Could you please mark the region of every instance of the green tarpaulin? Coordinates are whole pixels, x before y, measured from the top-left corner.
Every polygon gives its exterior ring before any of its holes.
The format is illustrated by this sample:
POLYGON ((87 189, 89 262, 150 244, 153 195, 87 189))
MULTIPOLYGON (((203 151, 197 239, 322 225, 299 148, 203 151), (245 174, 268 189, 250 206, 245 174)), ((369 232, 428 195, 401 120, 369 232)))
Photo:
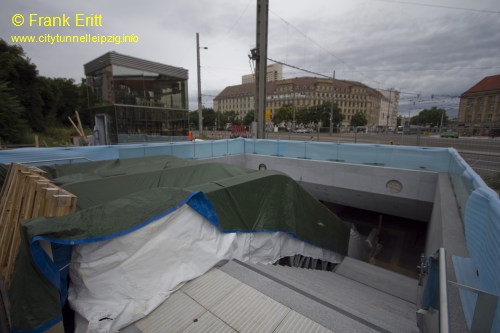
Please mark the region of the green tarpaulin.
POLYGON ((248 232, 277 231, 284 232, 311 244, 343 254, 347 253, 350 226, 339 219, 288 176, 275 171, 259 171, 208 161, 190 161, 167 157, 146 158, 86 163, 48 167, 45 168, 54 182, 78 197, 78 211, 68 216, 59 218, 38 218, 22 223, 22 242, 15 269, 12 288, 9 292, 13 331, 34 331, 46 328, 61 319, 60 303, 65 301, 67 266, 70 259, 72 245, 108 239, 136 230, 158 215, 167 214, 183 204, 189 205, 224 232, 248 232), (46 257, 37 240, 51 241, 55 265, 46 257))

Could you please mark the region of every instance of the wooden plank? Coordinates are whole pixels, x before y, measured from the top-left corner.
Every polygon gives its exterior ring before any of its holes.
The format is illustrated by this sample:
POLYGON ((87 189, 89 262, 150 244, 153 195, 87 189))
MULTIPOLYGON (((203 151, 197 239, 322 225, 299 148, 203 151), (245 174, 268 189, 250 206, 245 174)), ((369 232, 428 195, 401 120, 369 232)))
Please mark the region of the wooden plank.
POLYGON ((15 221, 14 219, 18 205, 18 199, 22 194, 22 184, 20 175, 22 171, 15 166, 12 175, 13 178, 11 184, 12 189, 7 193, 7 197, 5 201, 5 205, 3 213, 1 217, 3 226, 2 234, 0 240, 0 269, 6 267, 12 240, 12 235, 15 230, 15 221))
POLYGON ((76 208, 77 197, 69 192, 61 188, 59 188, 59 192, 55 197, 57 201, 57 208, 55 217, 56 216, 64 216, 74 212, 76 208))
POLYGON ((54 198, 56 202, 56 209, 54 213, 54 216, 63 216, 67 215, 72 212, 71 211, 74 196, 61 194, 57 194, 54 198))
POLYGON ((3 277, 6 288, 10 288, 11 280, 15 262, 20 242, 20 222, 24 220, 40 216, 45 216, 49 217, 66 215, 76 210, 76 205, 77 197, 63 189, 52 184, 46 177, 46 172, 36 167, 29 166, 18 164, 12 164, 9 168, 4 186, 2 188, 0 199, 0 275, 3 277))
POLYGON ((83 131, 82 123, 80 119, 80 117, 78 111, 75 110, 75 114, 77 119, 77 124, 79 128, 80 135, 81 135, 83 139, 86 139, 84 129, 83 131))
POLYGON ((47 178, 47 172, 37 167, 33 166, 25 165, 21 165, 22 170, 32 173, 32 174, 41 176, 45 178, 47 178))
POLYGON ((71 117, 68 116, 68 118, 71 124, 72 124, 76 131, 79 136, 83 136, 78 127, 74 122, 71 117))
POLYGON ((2 226, 0 233, 0 266, 2 277, 3 275, 7 281, 13 269, 13 262, 17 254, 17 250, 19 242, 19 222, 29 216, 29 207, 31 200, 30 196, 31 186, 31 182, 37 179, 46 179, 41 176, 47 174, 42 170, 35 167, 26 166, 19 164, 11 164, 8 171, 9 176, 6 183, 7 187, 3 192, 2 199, 3 207, 0 218, 2 226))
POLYGON ((43 214, 44 207, 45 201, 45 189, 51 186, 51 183, 47 180, 45 181, 37 181, 36 184, 34 202, 33 206, 32 217, 42 216, 43 214))
POLYGON ((25 179, 26 184, 25 185, 25 191, 23 199, 23 203, 18 221, 26 220, 30 218, 32 214, 33 204, 35 193, 34 189, 35 189, 34 185, 35 185, 37 180, 43 179, 39 175, 33 174, 29 174, 25 179))
POLYGON ((10 244, 10 232, 7 217, 11 210, 10 206, 13 202, 9 200, 9 197, 15 189, 15 184, 17 172, 17 167, 15 164, 11 164, 9 167, 6 179, 2 188, 0 200, 0 274, 4 277, 4 264, 7 260, 7 250, 10 244))
POLYGON ((5 182, 2 188, 2 195, 0 198, 0 226, 6 225, 6 214, 8 214, 10 210, 10 206, 12 202, 11 198, 16 189, 17 174, 19 170, 20 166, 15 164, 11 164, 8 171, 8 177, 5 182))
POLYGON ((17 193, 16 199, 13 211, 14 213, 11 218, 10 224, 12 228, 10 235, 10 242, 6 258, 7 260, 3 263, 6 268, 5 283, 8 290, 10 287, 10 278, 13 272, 14 264, 17 254, 20 242, 20 226, 21 214, 23 210, 24 201, 27 194, 27 189, 29 185, 28 181, 32 173, 22 170, 18 174, 19 179, 18 184, 19 189, 17 193))
POLYGON ((10 218, 11 218, 11 222, 18 222, 20 218, 24 197, 26 196, 27 188, 27 180, 31 174, 27 171, 21 169, 18 173, 17 189, 16 194, 13 205, 13 213, 10 218))
POLYGON ((23 210, 21 220, 29 219, 33 217, 34 201, 35 201, 36 191, 37 182, 46 180, 47 181, 46 179, 38 175, 31 175, 29 179, 29 182, 27 190, 27 195, 25 199, 25 203, 23 207, 23 210))
POLYGON ((8 169, 7 174, 5 178, 5 181, 0 192, 0 208, 6 198, 6 194, 9 189, 11 188, 10 184, 12 180, 12 173, 14 172, 13 167, 14 164, 10 164, 9 168, 8 169))
POLYGON ((54 217, 56 213, 57 205, 57 201, 55 197, 59 192, 59 189, 55 187, 47 187, 45 190, 45 199, 43 212, 42 216, 50 217, 54 217))

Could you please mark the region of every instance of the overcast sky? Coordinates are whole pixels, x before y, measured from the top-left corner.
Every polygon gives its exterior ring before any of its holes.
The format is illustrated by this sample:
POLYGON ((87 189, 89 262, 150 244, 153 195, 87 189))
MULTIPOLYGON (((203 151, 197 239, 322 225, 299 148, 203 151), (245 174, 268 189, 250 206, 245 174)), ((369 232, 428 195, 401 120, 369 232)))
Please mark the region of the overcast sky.
MULTIPOLYGON (((500 0, 309 0, 270 0, 269 19, 268 57, 300 68, 330 76, 335 69, 337 79, 356 80, 375 88, 394 88, 401 91, 401 114, 429 106, 448 106, 459 100, 445 96, 458 96, 486 76, 500 74, 500 0)), ((128 55, 188 69, 190 109, 197 109, 196 32, 200 33, 200 45, 209 48, 200 50, 203 104, 211 108, 213 98, 227 86, 240 84, 242 75, 252 73, 248 55, 256 43, 256 0, 185 0, 179 1, 155 0, 2 0, 0 19, 0 37, 12 45, 11 36, 26 34, 33 35, 136 34, 139 43, 105 44, 68 44, 24 43, 20 44, 43 76, 73 78, 79 83, 84 74, 82 65, 109 51, 114 51, 128 55), (59 16, 65 14, 69 17, 70 27, 29 27, 29 14, 41 16, 59 16), (102 15, 101 27, 75 27, 75 14, 102 15), (14 14, 22 14, 26 21, 19 28, 12 24, 14 14)), ((285 78, 312 75, 286 66, 284 72, 285 78)))

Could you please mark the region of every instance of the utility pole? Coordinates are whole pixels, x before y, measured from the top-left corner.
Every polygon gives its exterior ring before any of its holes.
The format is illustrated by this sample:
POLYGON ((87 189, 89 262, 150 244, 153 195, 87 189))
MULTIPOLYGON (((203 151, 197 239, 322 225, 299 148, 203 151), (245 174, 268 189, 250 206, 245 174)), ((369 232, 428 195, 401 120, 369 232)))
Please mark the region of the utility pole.
POLYGON ((257 18, 256 47, 255 52, 251 52, 256 62, 255 73, 256 90, 255 101, 255 112, 254 119, 257 124, 257 139, 265 139, 265 120, 266 98, 266 83, 267 61, 268 28, 268 20, 269 0, 257 0, 257 18))
POLYGON ((391 111, 390 107, 391 107, 392 92, 392 88, 389 89, 390 94, 389 95, 388 108, 386 124, 386 131, 390 130, 389 129, 389 119, 391 111))
POLYGON ((335 75, 335 71, 333 71, 332 82, 332 93, 331 100, 330 117, 330 121, 329 136, 332 136, 333 132, 333 112, 334 94, 334 87, 335 75))
MULTIPOLYGON (((203 129, 202 105, 201 85, 200 64, 200 54, 199 37, 199 33, 196 33, 196 37, 197 57, 197 73, 198 95, 198 99, 199 127, 199 132, 198 136, 201 137, 203 129)), ((204 49, 208 49, 208 47, 201 47, 204 49)))

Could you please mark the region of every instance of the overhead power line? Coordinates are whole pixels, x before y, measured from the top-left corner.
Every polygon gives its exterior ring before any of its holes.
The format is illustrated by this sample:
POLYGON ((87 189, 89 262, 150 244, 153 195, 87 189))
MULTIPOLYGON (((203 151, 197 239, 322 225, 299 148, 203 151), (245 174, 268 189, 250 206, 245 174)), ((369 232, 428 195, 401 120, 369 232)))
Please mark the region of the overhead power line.
POLYGON ((311 38, 299 29, 287 21, 276 13, 271 10, 270 11, 271 13, 276 16, 287 25, 291 27, 300 34, 318 47, 326 52, 348 67, 354 68, 355 67, 349 65, 349 64, 326 48, 322 45, 311 38))
POLYGON ((285 66, 299 70, 305 72, 316 75, 324 77, 330 79, 333 77, 329 76, 319 73, 305 69, 298 67, 293 65, 287 64, 283 62, 269 58, 266 59, 268 60, 285 66))
POLYGON ((475 12, 493 14, 500 14, 500 11, 489 10, 483 9, 465 8, 461 7, 449 6, 436 4, 432 4, 415 2, 408 1, 390 0, 377 0, 375 1, 394 3, 406 5, 412 5, 414 6, 429 7, 447 9, 459 10, 464 11, 475 12))
POLYGON ((253 0, 248 0, 248 1, 244 9, 243 10, 233 23, 226 33, 222 35, 223 37, 213 43, 211 43, 211 46, 217 45, 226 40, 233 31, 235 28, 239 23, 241 19, 246 12, 250 4, 253 3, 253 0))
MULTIPOLYGON (((319 48, 324 51, 347 67, 353 69, 353 72, 358 72, 365 80, 379 84, 380 82, 374 80, 361 71, 358 71, 356 67, 348 63, 332 52, 324 46, 313 39, 296 27, 287 21, 276 13, 271 10, 268 11, 277 17, 287 25, 291 27, 301 35, 319 48)), ((328 78, 330 77, 325 75, 304 70, 304 71, 323 76, 328 78)), ((299 69, 302 70, 304 69, 299 69)))
MULTIPOLYGON (((380 70, 375 69, 373 70, 359 70, 354 66, 349 64, 322 45, 311 38, 295 26, 271 10, 268 10, 282 21, 288 26, 293 28, 297 32, 319 48, 325 51, 344 65, 352 70, 342 70, 346 72, 358 73, 368 81, 380 84, 380 83, 367 75, 365 73, 381 71, 379 72, 416 71, 443 71, 454 70, 491 69, 495 69, 500 67, 464 67, 448 69, 420 69, 414 70, 408 69, 400 70, 396 69, 380 70)), ((483 13, 496 14, 500 14, 500 11, 468 8, 435 4, 429 4, 409 1, 391 0, 376 0, 382 2, 386 2, 398 4, 429 7, 458 10, 483 13)), ((325 77, 330 77, 322 74, 303 69, 289 64, 282 63, 283 65, 313 74, 325 77)), ((269 60, 281 63, 280 62, 270 59, 269 60)))
POLYGON ((353 73, 358 72, 411 72, 434 71, 440 71, 463 70, 481 70, 496 69, 500 69, 500 67, 498 66, 492 66, 488 67, 462 67, 440 68, 431 68, 411 69, 407 68, 403 69, 371 69, 355 71, 353 70, 343 70, 343 72, 349 72, 353 73))

